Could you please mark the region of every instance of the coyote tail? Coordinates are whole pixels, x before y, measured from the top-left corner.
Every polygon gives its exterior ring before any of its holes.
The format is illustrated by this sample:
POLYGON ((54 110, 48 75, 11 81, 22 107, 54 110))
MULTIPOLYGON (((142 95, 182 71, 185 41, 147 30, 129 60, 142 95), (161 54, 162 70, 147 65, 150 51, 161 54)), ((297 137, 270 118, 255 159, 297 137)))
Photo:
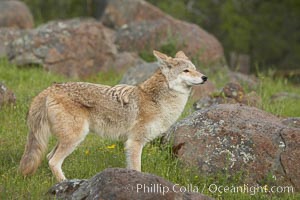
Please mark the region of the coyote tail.
POLYGON ((29 128, 29 132, 26 145, 25 150, 20 162, 19 170, 24 176, 33 174, 37 169, 41 162, 45 151, 46 151, 50 134, 50 129, 47 117, 46 101, 46 97, 41 97, 37 96, 34 100, 30 107, 28 115, 27 122, 29 128))

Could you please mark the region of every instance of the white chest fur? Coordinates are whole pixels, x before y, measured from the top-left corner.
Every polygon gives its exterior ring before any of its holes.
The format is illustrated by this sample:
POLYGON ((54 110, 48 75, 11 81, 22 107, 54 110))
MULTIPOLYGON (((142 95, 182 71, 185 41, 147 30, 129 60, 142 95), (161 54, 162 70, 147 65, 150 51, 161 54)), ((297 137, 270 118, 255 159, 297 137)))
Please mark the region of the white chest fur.
POLYGON ((162 134, 167 131, 170 126, 179 118, 184 109, 189 96, 189 94, 179 94, 174 97, 175 98, 168 99, 168 101, 162 101, 160 107, 160 114, 151 122, 149 124, 147 128, 148 135, 147 139, 151 140, 162 134))

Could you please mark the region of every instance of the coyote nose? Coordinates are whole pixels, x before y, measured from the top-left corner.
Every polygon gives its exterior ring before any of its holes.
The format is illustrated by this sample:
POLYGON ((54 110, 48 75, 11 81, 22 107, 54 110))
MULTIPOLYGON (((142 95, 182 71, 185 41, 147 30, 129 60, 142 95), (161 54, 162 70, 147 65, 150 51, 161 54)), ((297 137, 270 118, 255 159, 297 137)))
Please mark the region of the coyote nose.
POLYGON ((208 78, 205 76, 203 76, 201 77, 204 82, 207 81, 208 78))

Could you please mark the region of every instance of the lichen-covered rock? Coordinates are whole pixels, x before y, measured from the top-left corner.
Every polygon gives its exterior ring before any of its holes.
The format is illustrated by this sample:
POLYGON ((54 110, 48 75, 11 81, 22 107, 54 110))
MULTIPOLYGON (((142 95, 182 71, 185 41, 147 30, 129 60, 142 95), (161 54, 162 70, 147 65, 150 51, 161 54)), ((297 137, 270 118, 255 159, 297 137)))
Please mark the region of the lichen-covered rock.
POLYGON ((41 26, 36 29, 24 34, 10 43, 9 50, 9 59, 14 63, 20 65, 33 64, 42 64, 45 69, 61 74, 72 77, 84 76, 95 73, 100 69, 107 59, 107 57, 111 57, 116 54, 117 50, 113 43, 113 32, 106 28, 100 23, 91 19, 82 20, 76 19, 74 20, 50 22, 41 26))
POLYGON ((245 94, 244 90, 241 85, 237 83, 230 82, 228 83, 223 87, 222 92, 223 93, 225 97, 232 98, 239 102, 241 102, 242 101, 245 94))
POLYGON ((28 7, 23 2, 15 0, 3 1, 4 0, 0 1, 0 27, 11 27, 15 28, 26 29, 33 28, 34 24, 33 16, 32 15, 28 7))
POLYGON ((28 31, 26 30, 20 30, 13 28, 0 28, 0 58, 2 58, 7 57, 8 53, 8 51, 7 47, 14 39, 18 38, 22 35, 28 31))
POLYGON ((280 118, 256 108, 237 104, 222 104, 203 109, 195 112, 186 118, 176 123, 170 128, 165 137, 165 141, 172 142, 175 153, 183 162, 193 166, 197 166, 201 174, 215 174, 218 172, 225 172, 232 175, 240 172, 244 174, 244 183, 254 184, 257 183, 263 184, 267 180, 273 178, 273 184, 284 184, 293 185, 296 189, 300 190, 300 163, 299 159, 300 145, 300 129, 286 126, 282 123, 280 118))
POLYGON ((137 55, 138 54, 123 52, 119 54, 114 43, 114 31, 102 25, 102 23, 92 19, 71 19, 73 20, 57 21, 50 22, 30 31, 25 32, 8 44, 6 50, 10 61, 18 65, 35 64, 41 64, 47 70, 70 77, 85 77, 106 69, 113 69, 119 71, 123 71, 132 65, 134 65, 140 61, 137 55))
POLYGON ((282 122, 283 124, 289 127, 300 128, 300 117, 288 117, 290 118, 283 119, 282 122))
POLYGON ((296 128, 284 127, 281 132, 281 136, 284 143, 285 147, 284 151, 281 153, 280 158, 281 163, 285 174, 285 178, 295 186, 298 191, 300 191, 300 160, 299 162, 300 154, 300 127, 296 128))
POLYGON ((118 199, 129 200, 137 199, 150 200, 156 199, 163 200, 172 200, 176 199, 195 200, 208 200, 213 199, 199 193, 195 187, 183 192, 179 192, 180 186, 167 181, 160 177, 151 174, 143 173, 134 170, 115 168, 111 168, 105 170, 88 180, 68 180, 57 184, 50 189, 48 193, 55 196, 57 199, 88 200, 100 200, 120 200, 118 199))
POLYGON ((16 100, 16 98, 15 94, 2 83, 0 81, 0 107, 6 104, 15 104, 16 100))

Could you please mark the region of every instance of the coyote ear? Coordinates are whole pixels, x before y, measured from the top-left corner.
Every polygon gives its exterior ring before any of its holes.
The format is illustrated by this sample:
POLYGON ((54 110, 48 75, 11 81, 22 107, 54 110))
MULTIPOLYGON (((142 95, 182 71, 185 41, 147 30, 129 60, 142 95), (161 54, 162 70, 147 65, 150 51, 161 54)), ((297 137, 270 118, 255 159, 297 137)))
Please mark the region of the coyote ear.
POLYGON ((178 51, 175 56, 177 58, 188 59, 188 58, 184 53, 183 51, 178 51))
POLYGON ((159 62, 164 63, 169 59, 171 58, 167 56, 167 55, 155 50, 153 50, 153 54, 157 59, 159 62))
POLYGON ((171 69, 172 67, 173 66, 169 63, 172 63, 172 58, 168 56, 167 55, 162 53, 155 50, 153 50, 153 53, 154 55, 157 59, 160 64, 161 65, 159 65, 162 70, 171 69))

